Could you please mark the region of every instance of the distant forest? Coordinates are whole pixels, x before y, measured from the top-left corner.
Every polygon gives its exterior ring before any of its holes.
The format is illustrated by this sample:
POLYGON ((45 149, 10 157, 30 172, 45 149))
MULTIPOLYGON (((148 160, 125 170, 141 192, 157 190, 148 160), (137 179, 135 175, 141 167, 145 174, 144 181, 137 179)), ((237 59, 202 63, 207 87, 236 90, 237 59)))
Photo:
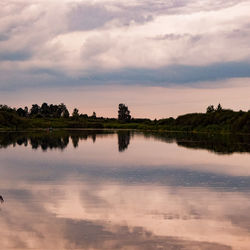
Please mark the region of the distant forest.
POLYGON ((167 131, 207 132, 229 133, 250 133, 250 109, 248 112, 242 111, 235 111, 228 109, 224 109, 220 104, 215 107, 212 105, 208 106, 204 113, 192 113, 179 116, 176 118, 171 117, 169 118, 154 120, 148 119, 132 118, 128 107, 124 104, 119 104, 118 109, 117 118, 110 118, 98 117, 94 111, 90 117, 86 114, 81 114, 77 108, 74 108, 72 114, 70 114, 65 104, 62 103, 57 105, 44 103, 41 106, 37 104, 33 104, 31 108, 12 108, 6 105, 0 105, 0 130, 18 130, 39 129, 72 128, 98 128, 102 129, 106 128, 127 129, 152 130, 167 131))

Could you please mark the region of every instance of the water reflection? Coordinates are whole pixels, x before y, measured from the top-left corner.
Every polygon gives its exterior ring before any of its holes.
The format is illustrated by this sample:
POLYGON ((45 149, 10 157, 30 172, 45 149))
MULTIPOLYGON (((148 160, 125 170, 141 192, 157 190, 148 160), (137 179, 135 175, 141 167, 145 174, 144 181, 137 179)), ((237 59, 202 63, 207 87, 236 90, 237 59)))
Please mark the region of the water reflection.
MULTIPOLYGON (((246 152, 250 152, 250 135, 243 135, 227 134, 223 135, 217 134, 194 133, 158 132, 143 132, 142 135, 146 138, 153 138, 168 143, 175 143, 179 146, 195 149, 203 149, 220 154, 230 154, 238 152, 242 153, 246 152)), ((80 141, 85 140, 92 139, 93 144, 99 136, 100 139, 109 135, 113 135, 117 132, 110 130, 81 130, 79 131, 65 131, 30 133, 0 133, 0 148, 5 148, 12 145, 12 146, 21 145, 27 146, 30 144, 33 149, 37 149, 40 148, 45 151, 48 149, 52 149, 57 148, 62 150, 66 148, 71 140, 74 147, 77 148, 80 141)), ((129 147, 131 136, 135 133, 128 130, 126 131, 117 131, 118 141, 118 151, 121 152, 125 151, 129 147)))
POLYGON ((4 249, 27 249, 31 248, 40 249, 148 249, 208 249, 216 250, 227 249, 242 249, 247 250, 250 243, 250 217, 248 212, 250 208, 249 193, 226 193, 208 189, 194 190, 187 190, 183 188, 172 189, 154 186, 138 185, 129 186, 122 183, 107 182, 97 183, 93 180, 83 182, 69 181, 64 185, 57 185, 60 183, 36 183, 23 185, 18 183, 17 189, 4 189, 9 198, 8 205, 1 211, 0 222, 0 236, 7 236, 1 245, 4 249))
POLYGON ((130 142, 130 136, 131 132, 129 131, 119 131, 117 132, 118 138, 118 144, 119 152, 123 152, 124 151, 127 149, 130 142))
POLYGON ((144 133, 144 137, 153 137, 157 139, 168 143, 172 143, 174 142, 181 146, 189 148, 198 149, 204 149, 220 154, 229 154, 237 152, 250 152, 250 135, 248 134, 243 135, 231 134, 220 134, 198 133, 190 133, 168 132, 164 132, 160 133, 144 133))
POLYGON ((91 130, 69 131, 63 131, 47 132, 41 132, 17 133, 13 132, 9 133, 0 133, 0 148, 5 148, 11 145, 15 147, 17 145, 21 146, 22 145, 26 146, 31 145, 32 149, 36 149, 40 148, 44 151, 57 148, 63 150, 68 146, 70 139, 71 139, 73 145, 76 149, 78 147, 79 141, 84 140, 88 140, 90 137, 94 143, 97 136, 102 137, 107 136, 114 133, 113 131, 101 131, 103 130, 97 131, 91 130))
POLYGON ((209 139, 206 135, 197 136, 185 135, 138 133, 127 131, 57 131, 50 133, 12 133, 0 134, 0 184, 1 198, 7 200, 0 212, 1 249, 106 249, 153 250, 157 249, 212 250, 248 250, 250 243, 250 154, 240 154, 236 152, 247 152, 247 138, 231 143, 242 144, 225 150, 231 139, 223 139, 220 143, 218 137, 209 139), (219 154, 211 153, 213 144, 219 154), (235 154, 225 155, 225 151, 229 153, 235 152, 235 154), (198 150, 197 143, 200 148, 205 150, 198 150))

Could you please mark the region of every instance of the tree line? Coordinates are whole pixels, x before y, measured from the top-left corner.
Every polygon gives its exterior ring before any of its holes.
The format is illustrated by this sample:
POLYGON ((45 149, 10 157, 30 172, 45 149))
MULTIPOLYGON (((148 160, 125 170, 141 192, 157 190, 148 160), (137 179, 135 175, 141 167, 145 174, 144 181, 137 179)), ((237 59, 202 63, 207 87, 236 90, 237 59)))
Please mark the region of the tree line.
MULTIPOLYGON (((30 109, 26 106, 23 109, 22 107, 16 108, 12 108, 6 105, 0 105, 0 111, 4 112, 15 113, 20 117, 27 118, 61 118, 61 117, 65 118, 69 118, 70 116, 70 115, 69 111, 64 103, 56 104, 49 104, 45 102, 41 104, 41 106, 37 104, 33 104, 30 109)), ((84 117, 88 118, 88 114, 79 114, 79 110, 75 107, 74 109, 71 116, 73 117, 84 117)), ((94 111, 92 117, 96 117, 96 113, 94 111)))
MULTIPOLYGON (((12 108, 6 105, 0 105, 0 111, 6 112, 15 113, 20 117, 27 118, 29 117, 34 118, 69 118, 70 114, 65 104, 63 103, 57 105, 44 102, 41 106, 37 104, 33 104, 31 108, 29 109, 26 105, 24 108, 18 107, 20 108, 12 108)), ((126 122, 131 120, 131 116, 127 106, 124 104, 119 104, 118 107, 118 120, 122 121, 126 121, 126 122)), ((82 118, 86 118, 90 117, 87 114, 80 114, 78 109, 74 107, 71 117, 76 119, 80 117, 82 118)), ((92 118, 97 118, 96 112, 93 112, 92 116, 90 116, 92 118)))
POLYGON ((172 117, 156 120, 137 118, 132 118, 130 111, 126 105, 121 102, 118 106, 117 118, 108 118, 98 117, 94 111, 90 117, 86 114, 81 114, 77 108, 74 109, 71 115, 70 115, 66 105, 62 103, 57 105, 44 103, 41 106, 37 104, 33 104, 31 108, 11 108, 6 105, 0 105, 0 129, 11 129, 17 130, 29 128, 104 128, 129 129, 152 130, 185 131, 194 132, 233 132, 250 133, 250 111, 235 111, 228 109, 224 109, 220 103, 217 106, 209 105, 204 113, 192 113, 181 115, 176 118, 172 117))
POLYGON ((31 117, 40 118, 44 117, 53 118, 58 118, 62 117, 67 118, 70 116, 67 108, 65 104, 62 103, 58 105, 50 104, 50 105, 44 102, 41 106, 37 104, 33 104, 31 108, 30 109, 26 106, 25 108, 18 107, 20 108, 13 108, 9 107, 6 105, 0 105, 0 110, 3 111, 15 113, 20 117, 31 117))

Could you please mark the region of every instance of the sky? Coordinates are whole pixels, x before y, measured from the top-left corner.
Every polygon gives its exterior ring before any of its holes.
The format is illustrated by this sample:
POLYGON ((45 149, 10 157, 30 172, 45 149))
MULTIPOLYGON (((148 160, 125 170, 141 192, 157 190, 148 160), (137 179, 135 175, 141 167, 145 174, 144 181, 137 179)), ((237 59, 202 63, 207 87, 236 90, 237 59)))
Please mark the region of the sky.
POLYGON ((223 107, 238 110, 250 110, 250 0, 110 0, 1 0, 0 5, 0 103, 12 106, 30 106, 34 103, 48 102, 54 104, 64 102, 71 111, 75 106, 83 113, 91 115, 94 110, 98 116, 111 117, 117 116, 118 103, 127 103, 133 117, 164 118, 190 112, 204 112, 208 105, 221 103, 223 107))

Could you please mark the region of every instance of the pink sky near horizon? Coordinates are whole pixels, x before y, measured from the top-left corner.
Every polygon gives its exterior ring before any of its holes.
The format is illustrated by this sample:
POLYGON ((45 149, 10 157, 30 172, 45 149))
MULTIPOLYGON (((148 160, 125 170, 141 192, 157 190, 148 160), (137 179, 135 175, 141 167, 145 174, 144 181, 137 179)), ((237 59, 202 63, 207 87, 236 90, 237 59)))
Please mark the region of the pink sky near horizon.
POLYGON ((241 110, 248 111, 250 108, 249 102, 250 86, 248 86, 249 79, 234 79, 226 81, 226 88, 220 81, 217 88, 215 82, 213 88, 204 83, 204 88, 186 87, 152 87, 139 85, 131 86, 127 86, 119 85, 75 87, 55 88, 46 89, 30 90, 28 92, 24 90, 17 92, 11 92, 7 95, 3 92, 0 93, 1 102, 11 106, 30 106, 35 103, 40 104, 43 102, 58 104, 62 102, 66 104, 69 110, 72 111, 74 107, 78 108, 80 113, 86 113, 90 116, 94 110, 98 116, 109 117, 117 117, 118 103, 125 103, 131 112, 132 117, 158 119, 172 116, 175 117, 182 114, 196 112, 205 112, 207 106, 211 104, 216 105, 220 102, 224 108, 229 108, 235 110, 241 110))

